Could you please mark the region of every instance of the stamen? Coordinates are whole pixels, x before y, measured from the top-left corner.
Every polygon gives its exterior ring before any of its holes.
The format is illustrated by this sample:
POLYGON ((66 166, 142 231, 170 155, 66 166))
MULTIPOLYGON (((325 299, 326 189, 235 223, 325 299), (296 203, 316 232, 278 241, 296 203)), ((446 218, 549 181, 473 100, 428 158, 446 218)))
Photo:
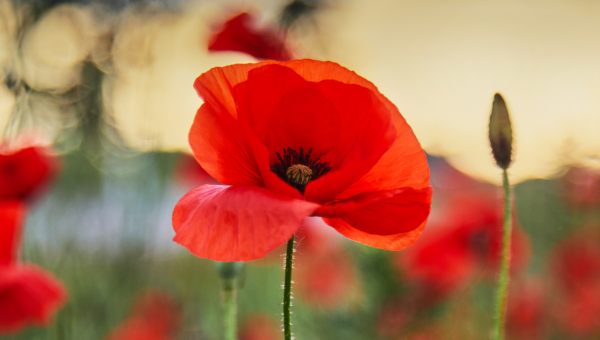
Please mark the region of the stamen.
POLYGON ((283 155, 276 151, 277 158, 279 162, 271 166, 270 170, 277 174, 280 178, 303 193, 306 186, 311 180, 314 180, 324 175, 331 170, 330 163, 318 162, 320 158, 313 160, 310 159, 312 151, 311 148, 306 155, 301 147, 299 152, 289 148, 283 150, 283 155))

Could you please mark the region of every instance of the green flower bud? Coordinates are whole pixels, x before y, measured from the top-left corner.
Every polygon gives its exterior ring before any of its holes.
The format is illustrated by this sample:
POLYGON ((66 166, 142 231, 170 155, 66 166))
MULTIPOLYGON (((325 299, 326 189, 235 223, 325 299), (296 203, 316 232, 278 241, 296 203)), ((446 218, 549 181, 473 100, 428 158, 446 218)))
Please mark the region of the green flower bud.
POLYGON ((215 262, 216 267, 219 275, 222 279, 227 280, 233 280, 238 276, 241 271, 243 266, 243 262, 215 262))
POLYGON ((493 155, 497 165, 503 169, 507 169, 511 163, 512 145, 512 128, 507 108, 504 100, 500 94, 496 93, 495 95, 490 118, 489 129, 489 137, 493 155))

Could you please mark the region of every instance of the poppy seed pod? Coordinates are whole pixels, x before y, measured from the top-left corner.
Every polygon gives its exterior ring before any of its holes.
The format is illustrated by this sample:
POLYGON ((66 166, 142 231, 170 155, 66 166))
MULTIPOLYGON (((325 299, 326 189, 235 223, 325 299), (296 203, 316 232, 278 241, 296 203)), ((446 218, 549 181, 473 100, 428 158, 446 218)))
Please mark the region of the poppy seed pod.
POLYGON ((489 131, 489 137, 493 155, 499 167, 506 170, 509 166, 511 162, 512 146, 512 128, 506 104, 502 96, 498 93, 495 94, 490 118, 489 131))
POLYGON ((220 277, 225 280, 233 280, 239 275, 241 271, 243 266, 243 262, 215 262, 217 270, 220 277))

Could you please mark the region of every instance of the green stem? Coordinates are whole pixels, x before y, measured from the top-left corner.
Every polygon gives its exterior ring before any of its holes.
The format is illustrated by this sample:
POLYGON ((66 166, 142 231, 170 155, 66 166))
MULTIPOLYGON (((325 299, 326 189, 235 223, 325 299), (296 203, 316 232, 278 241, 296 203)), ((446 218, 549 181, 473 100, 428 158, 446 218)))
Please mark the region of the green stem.
POLYGON ((287 245, 287 249, 285 261, 285 276, 284 285, 283 308, 283 312, 284 340, 291 340, 292 338, 290 318, 291 300, 292 267, 294 247, 294 242, 295 236, 291 236, 293 237, 288 241, 287 245))
POLYGON ((223 279, 223 287, 224 329, 224 340, 236 340, 237 328, 237 319, 236 296, 237 294, 235 286, 235 279, 223 279))
POLYGON ((237 306, 236 301, 237 291, 236 287, 237 283, 237 278, 242 270, 243 264, 242 262, 215 262, 217 271, 222 280, 223 317, 224 337, 225 340, 236 340, 237 334, 237 306))
POLYGON ((512 230, 511 223, 511 213, 512 207, 511 202, 511 192, 508 177, 507 170, 503 169, 504 208, 504 221, 501 265, 496 304, 495 317, 495 339, 500 340, 504 339, 505 318, 507 299, 507 288, 509 279, 510 253, 511 234, 512 230))

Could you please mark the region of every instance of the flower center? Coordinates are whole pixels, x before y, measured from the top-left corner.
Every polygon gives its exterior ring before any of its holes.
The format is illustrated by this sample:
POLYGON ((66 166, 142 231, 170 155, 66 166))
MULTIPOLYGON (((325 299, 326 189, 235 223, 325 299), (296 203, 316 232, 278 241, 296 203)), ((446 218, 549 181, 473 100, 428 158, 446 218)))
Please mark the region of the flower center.
POLYGON ((280 153, 276 152, 279 161, 270 167, 270 170, 287 183, 298 190, 303 194, 307 184, 312 180, 314 180, 322 176, 331 170, 330 163, 318 162, 320 158, 317 158, 313 160, 310 159, 312 151, 312 148, 305 155, 302 147, 299 152, 289 148, 283 150, 283 157, 280 153))
POLYGON ((286 174, 287 181, 293 182, 299 185, 306 185, 311 180, 313 172, 310 168, 305 165, 299 164, 294 164, 287 169, 286 174))

